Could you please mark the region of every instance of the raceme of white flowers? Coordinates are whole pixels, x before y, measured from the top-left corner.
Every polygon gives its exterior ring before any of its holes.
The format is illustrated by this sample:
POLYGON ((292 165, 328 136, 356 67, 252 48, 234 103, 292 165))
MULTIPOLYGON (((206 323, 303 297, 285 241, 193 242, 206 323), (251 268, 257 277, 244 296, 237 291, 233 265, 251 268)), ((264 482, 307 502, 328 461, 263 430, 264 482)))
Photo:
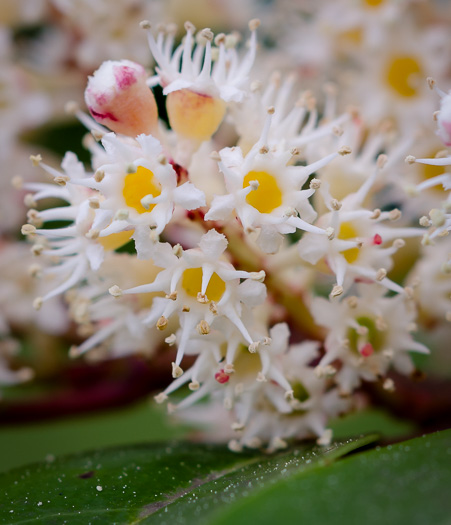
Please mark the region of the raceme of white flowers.
MULTIPOLYGON (((325 102, 319 105, 311 91, 302 90, 303 78, 266 71, 261 65, 266 50, 258 48, 258 20, 251 20, 246 44, 235 33, 214 35, 208 27, 199 31, 189 22, 183 40, 177 44, 176 27, 141 23, 156 65, 153 73, 131 60, 105 61, 89 79, 84 97, 91 116, 69 105, 92 133, 85 142, 92 154, 92 167, 84 166, 73 153, 67 153, 58 171, 36 154, 31 161, 54 179, 49 182, 14 182, 27 193, 28 223, 22 227, 36 260, 31 273, 42 281, 43 294, 34 299, 34 306, 44 312, 52 298, 63 295, 85 341, 70 350, 73 358, 101 349, 112 357, 139 351, 151 357, 165 347, 173 353, 172 372, 174 381, 155 398, 173 413, 189 411, 197 401, 208 400, 218 419, 229 422, 232 450, 265 445, 270 451, 285 446, 287 437, 316 437, 321 445, 330 443, 329 419, 353 408, 353 394, 364 381, 378 382, 389 392, 396 388, 389 371, 409 375, 416 371, 409 352, 429 353, 426 347, 414 339, 418 309, 434 308, 435 317, 451 320, 450 287, 439 284, 451 273, 451 250, 447 236, 451 228, 451 175, 443 169, 451 164, 451 156, 446 151, 435 158, 415 158, 414 138, 405 135, 407 112, 410 121, 423 118, 424 108, 413 114, 413 88, 401 76, 416 73, 414 58, 399 56, 386 80, 400 98, 395 116, 402 124, 374 123, 375 102, 389 115, 391 103, 381 90, 360 110, 353 106, 337 114, 340 86, 327 84, 319 95, 325 102), (153 87, 161 86, 170 126, 160 119, 153 87), (402 280, 410 270, 407 260, 415 242, 424 250, 407 280, 402 280), (415 168, 440 167, 438 174, 415 180, 415 168), (124 245, 133 246, 132 253, 120 253, 124 245), (434 289, 442 300, 434 300, 434 289)), ((445 147, 451 145, 451 95, 436 88, 440 101, 429 91, 429 105, 436 107, 437 134, 445 147)), ((398 12, 387 11, 379 23, 388 23, 398 12)))

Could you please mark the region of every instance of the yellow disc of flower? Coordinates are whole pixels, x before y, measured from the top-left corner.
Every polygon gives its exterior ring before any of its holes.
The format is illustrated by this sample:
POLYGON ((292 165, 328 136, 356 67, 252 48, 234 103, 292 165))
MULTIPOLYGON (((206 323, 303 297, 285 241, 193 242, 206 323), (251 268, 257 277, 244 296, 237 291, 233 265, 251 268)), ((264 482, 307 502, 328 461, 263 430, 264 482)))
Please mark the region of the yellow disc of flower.
MULTIPOLYGON (((201 291, 203 274, 202 268, 190 268, 185 270, 182 277, 182 286, 186 293, 191 296, 196 298, 201 291)), ((224 281, 215 273, 213 273, 206 290, 206 295, 208 300, 218 302, 222 297, 225 291, 226 286, 224 281)))
POLYGON ((249 193, 246 197, 247 202, 261 213, 270 213, 282 204, 282 193, 274 176, 264 171, 251 171, 244 177, 243 184, 243 188, 249 186, 251 181, 258 181, 259 185, 257 189, 249 193))
POLYGON ((161 195, 161 186, 154 176, 153 172, 143 166, 139 166, 136 172, 128 174, 125 178, 123 192, 123 196, 128 207, 133 208, 139 213, 145 213, 150 211, 154 208, 155 204, 151 204, 147 210, 141 203, 141 200, 146 196, 150 194, 155 197, 161 195))

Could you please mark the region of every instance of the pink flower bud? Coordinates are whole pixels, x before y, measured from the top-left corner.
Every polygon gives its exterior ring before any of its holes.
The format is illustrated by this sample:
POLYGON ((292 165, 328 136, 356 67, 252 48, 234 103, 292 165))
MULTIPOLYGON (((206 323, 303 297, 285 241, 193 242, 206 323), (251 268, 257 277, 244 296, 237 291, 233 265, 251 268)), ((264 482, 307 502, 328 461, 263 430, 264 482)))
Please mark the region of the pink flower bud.
POLYGON ((85 100, 91 114, 96 121, 116 132, 133 137, 141 133, 150 134, 155 131, 158 119, 158 111, 152 91, 146 84, 147 75, 142 65, 126 60, 120 61, 105 61, 89 80, 85 93, 85 100))
POLYGON ((451 92, 442 98, 441 103, 441 107, 437 117, 437 121, 438 127, 437 133, 440 138, 446 146, 451 146, 451 92))

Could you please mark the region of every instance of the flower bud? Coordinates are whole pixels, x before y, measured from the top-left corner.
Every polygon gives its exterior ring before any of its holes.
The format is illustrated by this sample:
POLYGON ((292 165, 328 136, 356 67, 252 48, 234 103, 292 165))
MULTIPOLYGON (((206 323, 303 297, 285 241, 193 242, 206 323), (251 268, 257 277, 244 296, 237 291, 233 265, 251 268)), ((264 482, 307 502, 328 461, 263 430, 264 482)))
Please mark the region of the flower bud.
POLYGON ((226 109, 226 104, 222 99, 203 94, 197 93, 188 89, 181 89, 168 94, 166 104, 170 125, 179 134, 188 138, 200 141, 208 140, 218 128, 224 117, 226 109))
POLYGON ((147 74, 141 65, 127 60, 120 61, 105 61, 89 80, 85 93, 85 100, 91 114, 96 121, 118 133, 134 137, 141 133, 150 134, 155 131, 158 119, 158 112, 155 100, 152 92, 146 83, 147 74))

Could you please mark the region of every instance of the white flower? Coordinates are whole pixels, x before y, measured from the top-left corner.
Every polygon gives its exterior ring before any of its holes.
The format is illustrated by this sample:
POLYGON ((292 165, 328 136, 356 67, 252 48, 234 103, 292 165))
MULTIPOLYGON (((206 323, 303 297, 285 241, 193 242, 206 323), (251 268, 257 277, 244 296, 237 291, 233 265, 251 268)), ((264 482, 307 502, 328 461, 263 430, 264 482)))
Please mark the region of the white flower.
POLYGON ((90 235, 94 215, 94 211, 90 205, 90 198, 94 196, 94 192, 88 188, 90 178, 85 172, 83 165, 78 160, 74 154, 69 152, 65 156, 62 163, 62 173, 41 162, 40 156, 32 158, 33 162, 55 177, 55 184, 43 183, 27 183, 23 185, 24 189, 34 192, 32 199, 35 203, 48 198, 56 198, 67 202, 68 206, 50 208, 39 212, 33 209, 28 212, 29 225, 25 225, 22 229, 23 233, 36 241, 31 251, 36 255, 41 255, 59 258, 59 264, 43 269, 43 274, 53 274, 61 283, 42 297, 37 298, 35 304, 37 309, 47 300, 63 293, 83 280, 88 270, 96 271, 102 263, 104 248, 95 236, 90 235), (58 228, 41 229, 42 224, 53 221, 69 221, 69 225, 58 228))
MULTIPOLYGON (((51 0, 50 2, 59 12, 58 18, 62 17, 60 29, 71 36, 71 58, 76 61, 80 70, 85 71, 93 70, 103 61, 109 59, 118 60, 126 56, 130 59, 144 64, 148 63, 148 51, 143 42, 142 36, 137 28, 140 21, 144 18, 161 17, 166 4, 162 2, 150 2, 146 0, 121 0, 113 3, 108 0, 96 0, 95 4, 87 0, 51 0)), ((42 0, 29 0, 29 3, 37 3, 42 0)))
POLYGON ((320 122, 316 100, 309 91, 305 91, 299 96, 296 92, 296 75, 289 75, 282 81, 280 73, 275 72, 266 85, 256 81, 252 86, 249 94, 240 102, 230 104, 229 120, 233 123, 240 137, 238 144, 246 154, 259 139, 261 131, 264 127, 268 108, 273 107, 274 111, 268 133, 266 145, 270 148, 277 147, 288 150, 294 148, 299 149, 301 156, 306 145, 315 143, 318 139, 332 135, 334 131, 341 131, 341 125, 349 121, 349 114, 344 114, 336 117, 335 112, 336 102, 334 88, 326 91, 326 101, 324 105, 324 111, 320 122))
POLYGON ((257 46, 256 29, 259 24, 255 19, 248 24, 252 32, 248 51, 241 64, 235 47, 236 41, 233 36, 218 35, 215 40, 216 44, 217 60, 213 63, 212 50, 213 33, 207 28, 197 34, 197 42, 193 51, 195 28, 188 21, 185 26, 187 32, 184 42, 173 51, 174 29, 168 26, 166 39, 164 34, 165 28, 161 28, 156 41, 153 36, 148 22, 143 22, 142 26, 147 29, 149 45, 157 64, 157 75, 148 81, 150 85, 160 84, 163 88, 163 93, 167 95, 166 105, 171 126, 179 135, 198 143, 209 139, 219 126, 225 116, 226 102, 241 100, 245 93, 244 88, 254 60, 257 46))
POLYGON ((403 374, 413 373, 414 367, 408 354, 409 351, 429 353, 428 349, 421 343, 414 341, 410 333, 415 316, 414 306, 401 295, 393 297, 383 297, 381 289, 370 285, 360 285, 361 297, 351 297, 338 302, 331 302, 322 298, 316 298, 312 301, 311 310, 316 323, 327 328, 328 332, 325 341, 326 353, 318 365, 318 374, 327 370, 327 366, 333 364, 336 359, 342 363, 334 379, 344 393, 350 393, 359 385, 361 380, 374 381, 386 374, 391 366, 403 374))
POLYGON ((299 229, 326 236, 326 231, 310 224, 316 217, 316 213, 307 199, 316 191, 312 188, 305 190, 301 189, 310 175, 336 157, 339 153, 334 153, 308 166, 296 166, 290 165, 293 155, 291 151, 276 149, 268 149, 267 138, 271 122, 271 114, 269 114, 261 137, 244 158, 240 147, 226 148, 220 151, 219 167, 224 176, 227 194, 215 197, 208 212, 205 216, 205 220, 227 220, 235 211, 247 233, 257 229, 261 230, 257 241, 261 249, 267 253, 277 253, 282 241, 282 234, 292 233, 299 229))
POLYGON ((184 354, 187 343, 197 332, 206 336, 217 319, 226 316, 238 329, 250 346, 254 342, 241 318, 243 305, 252 307, 264 301, 266 294, 266 287, 258 281, 264 278, 264 273, 261 275, 237 270, 222 257, 228 243, 224 235, 218 233, 214 229, 202 236, 198 248, 183 250, 179 246, 175 254, 171 246, 167 243, 156 244, 150 255, 155 265, 164 268, 152 283, 125 290, 110 289, 110 293, 114 295, 156 292, 161 291, 166 293, 166 298, 156 298, 145 321, 150 324, 155 322, 158 329, 163 330, 167 327, 168 319, 177 312, 182 329, 180 335, 177 339, 178 349, 175 365, 179 366, 184 354), (241 284, 239 279, 246 279, 241 284))
POLYGON ((6 335, 0 331, 2 338, 0 342, 0 386, 8 386, 27 381, 33 378, 34 373, 32 369, 25 367, 18 370, 11 370, 8 358, 13 356, 17 351, 20 346, 19 341, 5 336, 6 335))
POLYGON ((340 203, 329 194, 327 181, 321 184, 321 190, 326 206, 330 211, 318 219, 317 224, 323 228, 327 228, 333 238, 329 240, 321 236, 305 234, 298 244, 300 256, 311 264, 316 264, 323 258, 336 277, 337 285, 332 294, 339 295, 343 292, 343 286, 347 275, 354 278, 361 278, 379 282, 387 288, 397 292, 403 292, 403 288, 386 277, 387 272, 392 266, 392 255, 404 245, 403 237, 419 236, 424 232, 419 228, 393 228, 380 224, 384 221, 400 219, 401 213, 398 209, 382 212, 378 209, 371 211, 362 207, 365 200, 374 183, 379 172, 384 166, 385 158, 381 156, 373 172, 355 193, 348 194, 340 203), (386 243, 394 241, 389 247, 386 243))
MULTIPOLYGON (((420 224, 427 226, 431 226, 430 230, 423 240, 425 244, 436 238, 448 234, 451 230, 451 173, 446 172, 430 178, 417 185, 415 189, 417 193, 441 185, 446 193, 446 199, 439 204, 440 208, 434 208, 429 211, 429 219, 423 216, 420 220, 420 224)), ((433 166, 451 166, 451 156, 432 159, 417 159, 410 156, 405 160, 412 162, 433 166)))
MULTIPOLYGON (((172 27, 165 28, 161 26, 156 42, 150 30, 147 32, 149 45, 157 64, 157 75, 151 80, 152 85, 158 83, 162 85, 165 95, 178 90, 188 89, 196 93, 206 95, 227 101, 234 100, 241 100, 246 92, 242 89, 248 78, 249 73, 254 61, 257 47, 256 30, 259 25, 259 20, 251 20, 249 24, 251 35, 248 52, 240 64, 235 46, 236 40, 232 36, 218 35, 215 40, 217 47, 218 56, 214 63, 212 59, 212 46, 213 34, 208 28, 198 32, 196 45, 194 42, 195 27, 189 22, 185 23, 186 34, 184 42, 173 52, 174 31, 172 27), (166 28, 168 33, 165 39, 164 33, 166 28)), ((150 29, 149 23, 143 23, 144 29, 150 29)))
POLYGON ((37 312, 32 305, 33 300, 37 295, 42 296, 52 288, 52 275, 44 273, 45 265, 38 265, 30 252, 28 243, 20 242, 2 242, 0 250, 0 331, 8 335, 10 326, 27 332, 34 329, 38 329, 48 334, 60 335, 65 333, 69 326, 69 320, 63 304, 58 298, 51 300, 46 306, 46 310, 37 312))
POLYGON ((440 320, 442 321, 451 319, 451 250, 449 245, 445 242, 439 242, 435 244, 426 246, 423 249, 422 257, 418 259, 409 276, 409 281, 413 286, 415 297, 420 309, 421 314, 425 319, 427 323, 430 318, 435 321, 440 320))
POLYGON ((206 204, 204 194, 189 181, 177 186, 177 174, 164 155, 160 142, 150 135, 139 135, 134 142, 125 142, 112 133, 101 139, 109 159, 109 163, 99 167, 97 171, 97 182, 93 181, 91 185, 102 193, 93 227, 100 232, 100 237, 124 231, 135 230, 137 235, 144 230, 148 232, 148 227, 155 228, 155 233, 160 234, 171 219, 175 205, 190 211, 206 204))
POLYGON ((106 258, 101 270, 78 290, 68 295, 71 317, 78 324, 80 335, 89 337, 78 346, 71 349, 71 356, 76 357, 89 351, 101 345, 110 357, 118 357, 138 352, 151 356, 159 345, 163 343, 164 335, 157 334, 143 322, 154 299, 158 294, 144 294, 138 297, 129 295, 123 297, 118 300, 107 294, 107 290, 114 282, 119 283, 122 287, 131 286, 143 283, 155 277, 161 270, 154 266, 148 261, 139 260, 135 256, 110 252, 106 258))
MULTIPOLYGON (((325 436, 327 420, 345 409, 350 403, 339 398, 337 390, 326 391, 327 383, 325 379, 316 377, 314 369, 308 365, 318 355, 318 343, 310 342, 288 347, 289 329, 283 322, 272 327, 268 336, 262 339, 255 352, 250 353, 244 344, 242 336, 229 324, 220 323, 220 331, 214 331, 202 340, 198 336, 187 345, 187 353, 197 355, 196 363, 156 398, 158 402, 164 401, 173 392, 188 382, 191 393, 176 405, 169 404, 170 412, 189 409, 194 403, 210 395, 211 402, 220 401, 224 409, 232 411, 235 419, 230 425, 238 437, 230 442, 231 450, 240 450, 243 446, 258 447, 264 442, 269 442, 269 449, 281 447, 284 438, 295 437, 325 436)), ((220 412, 217 416, 223 421, 227 417, 220 412)), ((217 410, 222 411, 218 404, 217 410)))
POLYGON ((371 49, 361 48, 355 53, 353 58, 356 64, 346 80, 341 84, 347 101, 353 104, 358 101, 363 116, 366 122, 372 125, 391 119, 404 136, 411 136, 412 130, 417 129, 419 119, 427 122, 433 110, 433 102, 428 94, 428 89, 425 80, 428 75, 443 78, 449 54, 448 34, 444 27, 418 27, 410 16, 407 12, 402 24, 396 24, 388 27, 384 38, 379 38, 377 45, 371 49))
POLYGON ((435 89, 441 98, 440 103, 440 109, 437 115, 437 134, 446 146, 451 146, 451 89, 447 94, 435 86, 435 82, 430 78, 430 85, 435 88, 435 89))

